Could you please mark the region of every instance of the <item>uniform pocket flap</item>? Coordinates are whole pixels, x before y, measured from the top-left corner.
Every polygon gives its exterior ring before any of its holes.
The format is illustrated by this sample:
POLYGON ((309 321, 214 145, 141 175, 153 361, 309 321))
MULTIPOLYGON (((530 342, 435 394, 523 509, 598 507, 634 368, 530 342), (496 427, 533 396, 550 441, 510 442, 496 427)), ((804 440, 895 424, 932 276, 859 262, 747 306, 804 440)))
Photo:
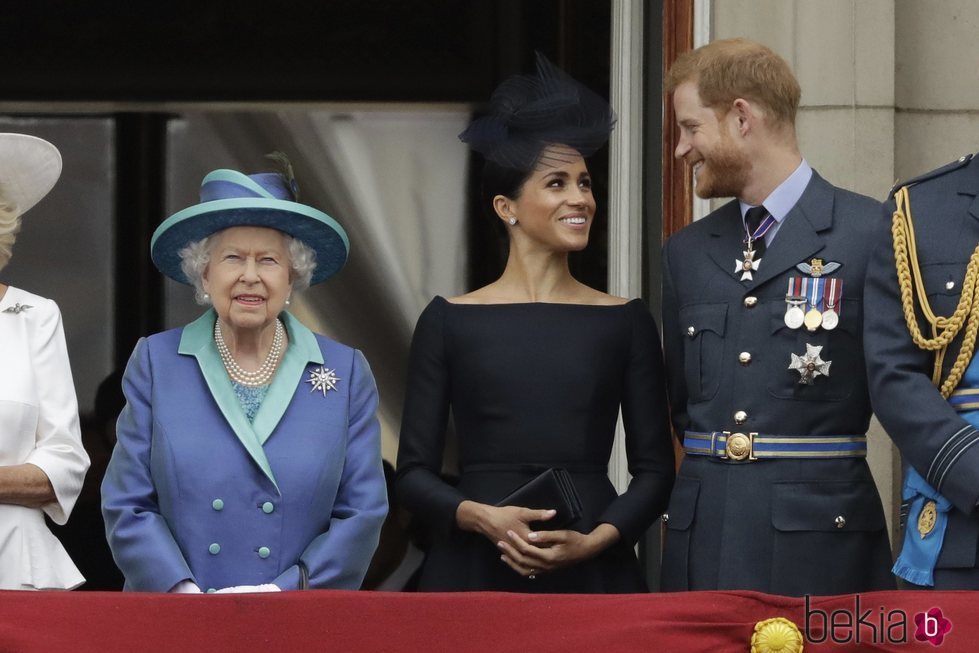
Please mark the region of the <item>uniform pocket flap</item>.
POLYGON ((680 326, 686 336, 693 337, 704 331, 710 331, 720 336, 724 335, 726 326, 727 304, 723 303, 707 303, 686 306, 681 308, 679 312, 680 326))
POLYGON ((774 483, 773 488, 772 521, 774 528, 780 531, 876 531, 885 527, 885 519, 873 483, 845 481, 825 481, 821 482, 796 482, 774 483))
POLYGON ((696 508, 700 485, 699 480, 689 478, 677 477, 670 499, 668 510, 667 528, 673 530, 687 530, 692 523, 696 508))
POLYGON ((933 262, 921 265, 920 269, 925 291, 929 297, 945 296, 957 298, 961 295, 964 271, 968 264, 968 259, 960 261, 946 262, 933 262))

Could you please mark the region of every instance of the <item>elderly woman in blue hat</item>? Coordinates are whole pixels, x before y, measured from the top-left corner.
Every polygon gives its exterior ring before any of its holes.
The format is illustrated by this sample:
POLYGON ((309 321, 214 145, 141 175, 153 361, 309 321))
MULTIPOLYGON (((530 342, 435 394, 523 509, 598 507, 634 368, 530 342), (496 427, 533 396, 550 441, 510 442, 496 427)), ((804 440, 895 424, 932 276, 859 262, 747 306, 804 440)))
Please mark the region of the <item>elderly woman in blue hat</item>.
POLYGON ((247 176, 232 170, 216 170, 203 178, 200 203, 170 216, 154 233, 151 246, 154 263, 167 276, 196 287, 198 301, 212 307, 190 325, 139 340, 122 381, 127 404, 117 423, 118 441, 101 488, 108 540, 128 590, 188 592, 270 591, 311 588, 358 589, 366 572, 388 507, 381 463, 376 385, 362 353, 309 331, 286 310, 292 293, 337 274, 347 258, 348 240, 343 228, 328 215, 296 201, 296 184, 289 176, 272 173, 247 176))

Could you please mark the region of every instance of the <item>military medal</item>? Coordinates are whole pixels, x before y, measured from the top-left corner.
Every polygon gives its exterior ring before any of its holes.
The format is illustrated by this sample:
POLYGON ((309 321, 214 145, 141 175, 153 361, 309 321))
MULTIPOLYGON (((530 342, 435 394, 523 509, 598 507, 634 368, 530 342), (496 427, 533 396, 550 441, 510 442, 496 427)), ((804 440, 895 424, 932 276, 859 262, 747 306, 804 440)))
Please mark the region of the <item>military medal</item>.
POLYGON ((822 322, 822 314, 817 308, 812 308, 804 315, 804 323, 806 327, 810 332, 814 332, 818 329, 822 322))
POLYGON ((756 271, 762 259, 754 260, 755 251, 751 248, 751 244, 749 241, 749 249, 743 251, 743 259, 735 260, 735 274, 741 273, 740 281, 752 280, 752 271, 756 271))
POLYGON ((756 252, 754 248, 754 242, 759 239, 764 237, 767 232, 776 222, 775 218, 769 213, 753 233, 747 233, 747 225, 745 226, 746 232, 746 236, 745 241, 746 247, 743 251, 743 258, 735 260, 735 274, 741 273, 740 281, 753 280, 752 271, 758 271, 762 258, 754 259, 756 252))
POLYGON ((787 369, 799 371, 800 375, 799 384, 812 385, 815 378, 822 375, 828 377, 830 368, 832 361, 825 361, 821 359, 820 354, 823 346, 815 346, 806 343, 806 353, 802 356, 792 353, 791 355, 791 362, 787 369))
POLYGON ((807 329, 811 332, 816 331, 822 322, 822 312, 819 308, 822 302, 822 280, 818 278, 809 279, 809 289, 807 293, 809 309, 806 313, 804 319, 804 323, 807 329))
POLYGON ((917 529, 921 538, 923 539, 934 530, 937 520, 937 503, 933 500, 928 500, 923 506, 918 518, 917 525, 917 529))
POLYGON ((838 307, 842 291, 843 280, 836 278, 826 279, 826 284, 825 309, 822 314, 822 325, 824 329, 831 330, 837 328, 839 321, 839 312, 838 307))
POLYGON ((800 328, 804 322, 804 312, 803 307, 806 301, 806 297, 802 288, 802 279, 799 277, 789 277, 787 292, 785 299, 786 303, 786 311, 784 317, 784 322, 787 327, 794 330, 800 328))
MULTIPOLYGON (((784 317, 784 321, 787 327, 794 330, 799 329, 804 323, 805 315, 801 306, 805 302, 804 298, 787 309, 784 317)), ((790 300, 786 299, 788 303, 790 300)))

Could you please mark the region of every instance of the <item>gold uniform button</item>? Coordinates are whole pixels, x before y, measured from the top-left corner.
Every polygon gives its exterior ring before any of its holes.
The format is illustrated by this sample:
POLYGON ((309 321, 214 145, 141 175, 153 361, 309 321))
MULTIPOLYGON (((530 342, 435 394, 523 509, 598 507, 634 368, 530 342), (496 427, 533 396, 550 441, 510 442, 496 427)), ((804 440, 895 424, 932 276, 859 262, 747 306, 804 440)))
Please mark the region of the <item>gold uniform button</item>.
POLYGON ((743 303, 746 308, 753 308, 757 305, 758 301, 757 297, 753 296, 749 296, 744 298, 743 303))
POLYGON ((837 528, 840 529, 844 528, 846 524, 846 519, 841 515, 835 518, 834 522, 837 528))
POLYGON ((694 326, 688 326, 686 332, 688 336, 688 337, 692 337, 695 335, 696 331, 694 326))
POLYGON ((747 413, 744 411, 737 411, 734 415, 734 419, 736 423, 740 425, 745 423, 748 417, 747 413))
POLYGON ((739 362, 742 366, 746 366, 751 363, 752 357, 750 352, 741 352, 738 358, 739 362))

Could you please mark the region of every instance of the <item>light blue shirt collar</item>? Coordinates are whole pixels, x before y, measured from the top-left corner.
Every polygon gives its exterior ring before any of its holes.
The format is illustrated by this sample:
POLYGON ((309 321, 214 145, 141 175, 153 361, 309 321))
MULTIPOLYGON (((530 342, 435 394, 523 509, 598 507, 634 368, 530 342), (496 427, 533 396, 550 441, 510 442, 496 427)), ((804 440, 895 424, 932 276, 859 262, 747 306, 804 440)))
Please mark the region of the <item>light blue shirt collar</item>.
MULTIPOLYGON (((779 185, 773 191, 762 203, 765 208, 776 219, 776 224, 766 235, 766 242, 770 242, 771 238, 781 225, 787 215, 797 203, 811 180, 813 172, 806 160, 802 159, 800 165, 779 185)), ((746 212, 753 206, 739 200, 742 219, 744 223, 746 212)))

